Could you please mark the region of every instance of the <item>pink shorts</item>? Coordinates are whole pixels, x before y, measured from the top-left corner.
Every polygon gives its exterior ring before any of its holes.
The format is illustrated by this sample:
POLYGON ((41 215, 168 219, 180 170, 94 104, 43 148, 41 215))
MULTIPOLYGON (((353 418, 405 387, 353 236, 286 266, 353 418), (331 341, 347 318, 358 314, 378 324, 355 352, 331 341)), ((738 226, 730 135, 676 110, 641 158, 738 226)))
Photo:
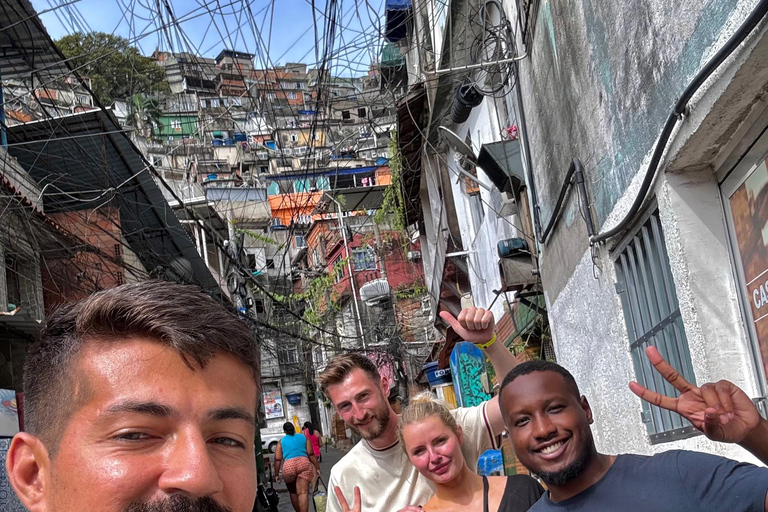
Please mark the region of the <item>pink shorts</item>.
POLYGON ((314 467, 312 465, 308 457, 302 456, 300 457, 295 457, 284 461, 282 468, 282 475, 286 483, 294 483, 299 477, 307 481, 312 481, 315 475, 314 467))

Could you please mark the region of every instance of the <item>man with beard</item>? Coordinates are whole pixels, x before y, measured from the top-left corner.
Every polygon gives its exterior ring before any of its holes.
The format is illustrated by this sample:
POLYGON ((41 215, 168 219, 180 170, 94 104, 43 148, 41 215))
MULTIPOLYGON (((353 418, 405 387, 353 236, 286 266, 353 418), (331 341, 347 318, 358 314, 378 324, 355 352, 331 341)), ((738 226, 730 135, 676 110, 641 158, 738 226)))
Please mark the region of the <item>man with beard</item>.
POLYGON ((40 340, 31 346, 25 364, 24 378, 26 431, 15 435, 8 453, 6 467, 9 478, 22 503, 30 512, 251 512, 257 492, 254 444, 258 373, 258 347, 248 326, 198 289, 154 280, 103 290, 75 304, 61 308, 48 321, 40 340))
MULTIPOLYGON (((503 382, 500 393, 502 411, 518 460, 547 484, 549 491, 529 510, 536 512, 554 511, 571 512, 614 512, 618 510, 650 512, 691 512, 704 510, 717 512, 768 511, 768 469, 758 467, 703 453, 674 450, 651 456, 631 455, 606 455, 597 452, 590 427, 594 417, 586 397, 580 395, 576 382, 568 371, 555 363, 537 360, 523 363, 507 375, 503 382)), ((727 381, 697 387, 689 383, 663 359, 656 349, 647 348, 647 356, 660 375, 681 393, 677 399, 660 395, 633 382, 629 385, 632 391, 646 401, 681 415, 712 440, 737 443, 751 452, 764 463, 768 463, 768 421, 761 418, 754 404, 740 388, 727 381)))
MULTIPOLYGON (((332 468, 328 488, 334 490, 338 487, 343 494, 351 499, 357 486, 362 496, 362 510, 366 512, 414 512, 434 494, 434 484, 425 478, 413 467, 397 439, 397 415, 388 402, 389 382, 380 375, 374 363, 361 354, 339 355, 331 361, 320 376, 321 386, 346 424, 364 439, 357 445, 332 468)), ((460 338, 472 342, 485 351, 492 363, 497 375, 506 375, 519 362, 502 344, 496 342, 493 313, 479 308, 468 308, 461 311, 457 319, 447 312, 442 312, 441 316, 454 330, 460 338)), ((495 448, 497 435, 503 430, 503 421, 497 397, 479 406, 451 411, 464 434, 463 452, 469 464, 476 464, 479 456, 487 449, 495 448)), ((331 494, 328 500, 328 512, 343 512, 336 495, 331 494)))

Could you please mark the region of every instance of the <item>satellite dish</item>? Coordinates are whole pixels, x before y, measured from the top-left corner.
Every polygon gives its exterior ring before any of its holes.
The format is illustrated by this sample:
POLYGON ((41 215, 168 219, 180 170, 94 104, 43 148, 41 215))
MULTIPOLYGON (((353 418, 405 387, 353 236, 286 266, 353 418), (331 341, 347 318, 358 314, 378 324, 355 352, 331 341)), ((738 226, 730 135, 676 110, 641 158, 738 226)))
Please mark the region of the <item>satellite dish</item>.
POLYGON ((452 131, 444 126, 440 126, 439 130, 442 136, 456 152, 467 158, 473 164, 477 164, 477 158, 471 148, 464 142, 452 131))

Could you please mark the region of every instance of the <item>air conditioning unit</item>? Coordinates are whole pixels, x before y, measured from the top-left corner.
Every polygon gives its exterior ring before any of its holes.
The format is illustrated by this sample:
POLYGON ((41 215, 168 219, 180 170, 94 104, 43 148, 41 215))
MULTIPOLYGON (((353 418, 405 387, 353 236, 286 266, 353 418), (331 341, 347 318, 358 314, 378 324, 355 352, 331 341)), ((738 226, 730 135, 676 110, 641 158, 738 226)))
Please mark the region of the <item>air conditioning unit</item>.
POLYGON ((498 212, 498 217, 505 217, 514 215, 518 213, 518 206, 514 194, 510 192, 501 192, 501 207, 498 212))
POLYGON ((421 252, 419 251, 408 251, 407 254, 407 259, 410 261, 416 261, 421 259, 421 252))
POLYGON ((267 160, 269 157, 269 153, 266 151, 260 151, 256 152, 256 158, 260 160, 267 160))
POLYGON ((294 155, 297 156, 302 156, 307 154, 309 149, 305 146, 301 147, 298 147, 294 149, 294 155))
POLYGON ((293 154, 293 149, 291 148, 283 148, 281 151, 283 156, 292 156, 293 154))

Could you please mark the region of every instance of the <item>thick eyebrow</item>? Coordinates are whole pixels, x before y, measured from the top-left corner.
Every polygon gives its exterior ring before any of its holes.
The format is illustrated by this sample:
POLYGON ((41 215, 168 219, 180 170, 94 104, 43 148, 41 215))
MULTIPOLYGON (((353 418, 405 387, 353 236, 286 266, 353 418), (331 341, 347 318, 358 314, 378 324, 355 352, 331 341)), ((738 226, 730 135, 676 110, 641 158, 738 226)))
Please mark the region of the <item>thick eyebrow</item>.
POLYGON ((214 409, 207 414, 208 418, 213 421, 220 421, 233 419, 245 421, 251 425, 255 425, 255 416, 245 409, 240 407, 225 407, 227 408, 214 409))
POLYGON ((178 412, 172 407, 155 402, 147 402, 125 401, 116 404, 108 408, 105 412, 108 414, 131 413, 148 415, 156 417, 166 417, 177 416, 178 412))

